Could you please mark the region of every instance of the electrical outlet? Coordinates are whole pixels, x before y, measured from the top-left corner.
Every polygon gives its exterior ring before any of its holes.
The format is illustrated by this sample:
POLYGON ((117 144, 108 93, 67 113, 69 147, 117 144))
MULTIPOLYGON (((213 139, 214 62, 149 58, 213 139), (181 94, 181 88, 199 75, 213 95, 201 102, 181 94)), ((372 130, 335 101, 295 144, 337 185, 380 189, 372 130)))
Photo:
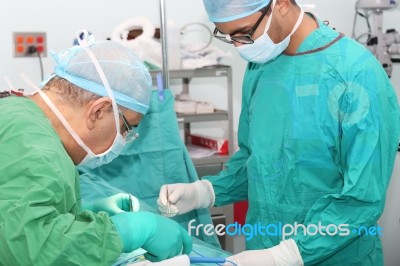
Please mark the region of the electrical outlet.
POLYGON ((38 57, 37 52, 39 52, 40 56, 45 57, 47 56, 46 33, 44 32, 13 32, 14 53, 14 57, 38 57))

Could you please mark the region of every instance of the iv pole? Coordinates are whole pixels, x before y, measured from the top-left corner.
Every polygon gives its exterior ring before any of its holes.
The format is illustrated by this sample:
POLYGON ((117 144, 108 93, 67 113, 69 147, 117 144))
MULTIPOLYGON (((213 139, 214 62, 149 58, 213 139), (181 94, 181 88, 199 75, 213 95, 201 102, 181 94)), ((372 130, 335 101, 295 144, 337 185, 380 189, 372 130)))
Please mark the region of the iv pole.
POLYGON ((165 89, 169 88, 169 79, 168 58, 168 53, 167 40, 166 19, 166 13, 165 0, 160 0, 160 30, 162 50, 162 63, 163 83, 163 88, 165 89))

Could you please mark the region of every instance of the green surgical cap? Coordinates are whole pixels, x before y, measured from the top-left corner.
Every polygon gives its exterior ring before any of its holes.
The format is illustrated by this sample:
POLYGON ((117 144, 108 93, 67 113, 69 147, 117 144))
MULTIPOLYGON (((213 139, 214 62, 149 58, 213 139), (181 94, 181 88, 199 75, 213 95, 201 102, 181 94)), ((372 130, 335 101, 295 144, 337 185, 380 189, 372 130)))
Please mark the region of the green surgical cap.
POLYGON ((258 11, 269 4, 271 0, 203 0, 204 5, 207 13, 211 22, 226 22, 231 21, 245 17, 250 15, 258 11))

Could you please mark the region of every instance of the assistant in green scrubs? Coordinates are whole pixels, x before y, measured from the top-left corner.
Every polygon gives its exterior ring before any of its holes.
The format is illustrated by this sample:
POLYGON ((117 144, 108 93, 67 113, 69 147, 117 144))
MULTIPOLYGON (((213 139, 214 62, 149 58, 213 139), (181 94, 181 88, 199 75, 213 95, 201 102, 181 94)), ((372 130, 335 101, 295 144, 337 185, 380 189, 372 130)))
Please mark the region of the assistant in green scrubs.
POLYGON ((203 177, 201 181, 190 184, 169 184, 167 193, 164 185, 161 189, 158 203, 160 211, 164 212, 169 201, 178 214, 182 214, 194 208, 206 208, 212 205, 219 206, 247 199, 249 204, 243 235, 247 235, 246 250, 227 258, 237 264, 249 266, 268 265, 383 265, 383 253, 379 234, 386 233, 377 227, 377 222, 384 209, 387 190, 391 176, 399 142, 400 130, 400 115, 397 97, 385 71, 373 54, 359 43, 334 30, 310 13, 305 13, 295 0, 203 0, 210 21, 215 23, 214 37, 235 47, 242 58, 249 62, 243 80, 241 112, 238 131, 239 149, 218 175, 203 177))
MULTIPOLYGON (((269 224, 322 224, 322 226, 348 224, 349 236, 306 235, 300 227, 296 236, 290 235, 296 242, 305 265, 353 265, 376 265, 384 260, 379 235, 358 235, 358 229, 363 226, 369 228, 375 226, 384 208, 386 192, 391 176, 399 139, 400 123, 398 102, 392 86, 384 70, 374 56, 359 44, 335 31, 315 18, 319 25, 302 43, 294 55, 283 54, 271 62, 261 64, 249 63, 244 77, 242 105, 238 134, 240 149, 227 164, 226 169, 217 176, 204 177, 212 183, 216 197, 215 205, 219 206, 246 199, 250 202, 246 222, 252 225, 259 223, 265 226, 269 224)), ((262 249, 278 245, 282 239, 281 235, 258 235, 247 241, 247 249, 262 249)))

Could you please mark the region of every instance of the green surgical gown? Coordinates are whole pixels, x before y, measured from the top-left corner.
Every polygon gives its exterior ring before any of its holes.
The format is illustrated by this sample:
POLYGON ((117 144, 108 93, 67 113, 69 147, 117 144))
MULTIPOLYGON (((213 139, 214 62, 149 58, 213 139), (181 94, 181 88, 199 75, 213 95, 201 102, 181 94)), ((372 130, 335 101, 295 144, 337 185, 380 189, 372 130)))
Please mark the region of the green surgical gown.
POLYGON ((47 118, 34 102, 27 98, 11 96, 0 100, 0 247, 0 265, 111 265, 119 256, 122 252, 122 243, 107 214, 103 212, 96 214, 86 211, 80 212, 80 201, 79 176, 72 161, 66 152, 58 136, 47 118))
POLYGON ((252 225, 270 226, 268 230, 254 231, 254 236, 246 243, 248 249, 268 248, 278 244, 283 239, 275 228, 286 224, 310 226, 309 233, 305 235, 306 230, 299 227, 296 235, 290 235, 296 241, 305 265, 383 265, 382 249, 379 236, 375 236, 373 231, 369 234, 359 234, 361 228, 371 228, 375 226, 384 208, 387 187, 391 176, 399 139, 399 110, 397 98, 386 73, 372 54, 358 43, 341 35, 319 21, 319 27, 304 40, 295 55, 283 54, 273 61, 265 64, 249 63, 245 74, 242 93, 242 106, 238 132, 239 150, 226 165, 226 169, 216 176, 204 177, 212 182, 216 195, 217 206, 248 198, 249 207, 245 223, 252 225), (315 226, 332 224, 328 231, 323 229, 315 235, 315 226), (349 232, 343 230, 344 235, 340 236, 338 228, 341 223, 349 232))

